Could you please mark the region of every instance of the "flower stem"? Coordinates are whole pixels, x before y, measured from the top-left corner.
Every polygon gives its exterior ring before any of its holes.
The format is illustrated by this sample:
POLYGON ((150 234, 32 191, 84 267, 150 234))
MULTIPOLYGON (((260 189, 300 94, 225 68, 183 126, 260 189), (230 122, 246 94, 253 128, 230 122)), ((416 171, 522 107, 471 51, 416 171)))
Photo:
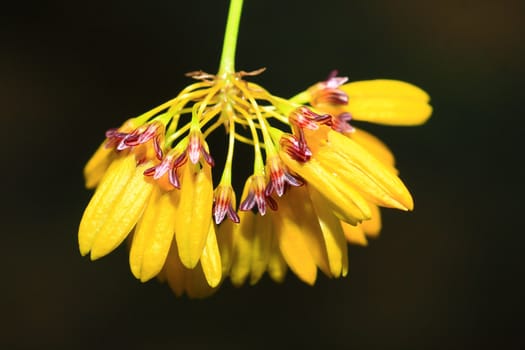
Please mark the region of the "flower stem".
POLYGON ((224 78, 228 75, 235 72, 234 64, 239 25, 242 9, 243 0, 231 0, 228 15, 221 58, 218 75, 224 78))

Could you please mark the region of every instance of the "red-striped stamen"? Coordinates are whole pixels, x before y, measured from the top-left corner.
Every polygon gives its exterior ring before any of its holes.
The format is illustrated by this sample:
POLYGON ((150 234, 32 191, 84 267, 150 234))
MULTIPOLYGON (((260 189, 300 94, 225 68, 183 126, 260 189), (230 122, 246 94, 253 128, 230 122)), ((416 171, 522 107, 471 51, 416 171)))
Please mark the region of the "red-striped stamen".
POLYGON ((287 186, 299 186, 304 185, 302 181, 289 173, 286 167, 278 157, 271 157, 267 162, 267 167, 269 175, 269 181, 265 190, 265 194, 268 198, 274 191, 280 197, 285 193, 287 186))
POLYGON ((330 73, 330 74, 326 80, 318 83, 309 89, 311 97, 310 104, 315 107, 316 106, 328 104, 331 105, 347 105, 349 100, 348 95, 342 90, 338 88, 349 80, 347 77, 337 77, 338 72, 335 70, 330 73))
POLYGON ((201 134, 195 132, 190 135, 189 143, 187 150, 188 156, 192 164, 197 164, 202 156, 202 157, 206 163, 213 167, 215 163, 212 157, 205 146, 204 142, 203 142, 201 134))
POLYGON ((261 215, 265 215, 268 206, 271 210, 277 210, 277 204, 273 198, 266 195, 265 187, 265 180, 263 176, 252 175, 248 181, 250 181, 248 193, 245 198, 240 204, 239 209, 243 211, 248 211, 257 206, 258 211, 261 215))
POLYGON ((187 161, 187 157, 186 152, 179 154, 175 153, 173 150, 165 156, 159 164, 153 167, 146 169, 143 174, 146 176, 152 176, 154 180, 158 180, 166 174, 168 174, 168 180, 171 185, 180 190, 180 182, 179 178, 177 174, 177 170, 187 161))
POLYGON ((214 196, 214 202, 213 213, 214 219, 216 224, 220 224, 228 214, 229 219, 235 223, 239 223, 240 221, 239 217, 234 208, 235 202, 235 194, 231 186, 225 185, 219 185, 215 191, 214 196))

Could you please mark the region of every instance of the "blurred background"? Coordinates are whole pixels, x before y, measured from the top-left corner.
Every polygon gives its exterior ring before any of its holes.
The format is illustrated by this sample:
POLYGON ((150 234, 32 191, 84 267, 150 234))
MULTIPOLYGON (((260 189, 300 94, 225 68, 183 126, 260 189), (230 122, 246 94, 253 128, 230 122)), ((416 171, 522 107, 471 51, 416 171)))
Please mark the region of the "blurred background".
POLYGON ((251 70, 267 66, 267 72, 252 79, 280 96, 290 96, 322 79, 334 68, 353 80, 393 78, 415 83, 430 94, 435 113, 426 125, 414 128, 359 125, 381 137, 395 152, 402 177, 414 195, 416 208, 412 214, 385 210, 382 235, 366 247, 350 247, 350 277, 333 281, 321 276, 314 287, 306 286, 289 273, 284 284, 275 284, 266 277, 255 287, 233 288, 228 281, 209 300, 176 299, 167 286, 153 281, 142 285, 132 277, 124 248, 94 263, 79 255, 76 236, 79 221, 92 193, 83 187, 82 168, 108 129, 171 98, 190 81, 183 74, 199 68, 211 73, 217 70, 228 1, 56 1, 9 2, 0 13, 0 93, 2 181, 2 273, 0 345, 1 349, 104 349, 108 348, 149 349, 189 346, 193 349, 282 347, 374 349, 469 349, 485 347, 511 349, 524 348, 523 232, 518 225, 522 200, 523 158, 519 145, 523 137, 523 80, 525 3, 521 1, 380 1, 245 1, 238 47, 237 69, 251 70))

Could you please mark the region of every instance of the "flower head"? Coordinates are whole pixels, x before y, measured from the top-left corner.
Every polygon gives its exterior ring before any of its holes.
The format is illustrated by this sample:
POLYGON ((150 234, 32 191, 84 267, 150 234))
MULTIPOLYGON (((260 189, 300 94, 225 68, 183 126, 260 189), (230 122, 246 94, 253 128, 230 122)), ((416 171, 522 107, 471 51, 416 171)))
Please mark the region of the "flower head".
MULTIPOLYGON (((167 282, 177 295, 187 293, 191 298, 210 295, 228 275, 234 285, 241 285, 248 279, 254 284, 267 272, 275 281, 282 281, 288 268, 304 282, 314 284, 318 270, 330 277, 341 277, 348 273, 347 242, 366 245, 368 237, 376 237, 381 227, 379 207, 389 207, 407 211, 414 207, 411 194, 398 176, 392 153, 380 140, 349 123, 365 121, 394 125, 415 125, 426 121, 431 112, 426 93, 411 84, 389 80, 351 82, 334 72, 325 80, 288 99, 277 96, 247 79, 263 72, 234 72, 232 48, 227 28, 224 55, 217 75, 194 71, 188 75, 195 80, 171 100, 106 132, 106 140, 85 167, 86 186, 96 190, 83 215, 79 230, 80 253, 97 259, 111 252, 127 238, 130 242, 129 262, 133 275, 143 282, 155 277, 167 282), (232 183, 235 171, 247 164, 233 156, 238 145, 252 148, 253 164, 236 211, 236 195, 232 183), (223 125, 227 135, 226 159, 223 164, 216 164, 213 155, 222 151, 208 145, 207 138, 223 125), (214 183, 212 173, 218 171, 220 180, 214 183)), ((239 6, 238 0, 232 0, 232 7, 239 6)))

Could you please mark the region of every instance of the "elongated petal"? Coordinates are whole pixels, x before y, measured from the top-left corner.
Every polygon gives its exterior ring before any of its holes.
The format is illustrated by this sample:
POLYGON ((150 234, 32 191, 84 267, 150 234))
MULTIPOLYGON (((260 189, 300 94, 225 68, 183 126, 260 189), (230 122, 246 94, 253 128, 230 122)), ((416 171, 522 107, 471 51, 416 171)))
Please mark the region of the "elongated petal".
POLYGON ((165 269, 166 278, 169 286, 177 296, 181 296, 186 293, 191 298, 204 298, 214 293, 218 289, 210 287, 204 273, 202 266, 199 262, 194 269, 188 269, 183 266, 178 254, 178 248, 175 240, 173 240, 168 256, 166 260, 165 269))
POLYGON ((185 269, 182 264, 178 255, 178 248, 176 242, 176 240, 172 240, 172 244, 165 262, 165 271, 166 277, 168 284, 176 296, 183 296, 185 289, 185 280, 184 271, 185 269))
POLYGON ((289 191, 286 204, 283 203, 280 207, 291 210, 287 213, 295 222, 300 223, 302 238, 305 242, 316 264, 325 275, 332 277, 330 271, 328 254, 327 253, 327 247, 324 241, 322 230, 314 207, 308 193, 308 186, 301 186, 289 191), (296 203, 302 203, 297 206, 296 203))
POLYGON ((86 188, 91 189, 96 187, 102 178, 112 161, 115 159, 116 155, 113 149, 105 147, 105 142, 102 143, 94 154, 89 160, 84 168, 84 172, 85 184, 86 188))
POLYGON ((257 283, 263 275, 266 270, 270 256, 273 232, 273 226, 271 217, 272 213, 268 213, 264 216, 256 215, 254 225, 254 234, 252 242, 250 285, 253 285, 257 283))
POLYGON ((400 179, 379 161, 363 148, 349 138, 335 131, 330 131, 328 134, 328 142, 325 146, 321 146, 316 156, 322 163, 326 167, 334 173, 350 182, 364 194, 366 195, 368 200, 383 206, 392 207, 404 210, 413 210, 413 200, 408 190, 400 179))
POLYGON ((79 228, 78 238, 80 251, 82 255, 86 255, 91 251, 94 241, 110 214, 113 207, 120 197, 122 192, 129 180, 133 175, 135 170, 136 164, 133 156, 119 157, 111 164, 83 214, 79 228))
POLYGON ((365 246, 369 245, 361 225, 359 225, 355 226, 341 221, 341 226, 344 232, 344 235, 349 244, 350 243, 365 246))
POLYGON ((283 223, 276 228, 276 233, 279 240, 279 246, 283 256, 288 265, 291 269, 300 279, 312 286, 315 282, 317 274, 317 268, 313 258, 305 242, 300 238, 301 233, 299 227, 295 225, 291 225, 286 218, 279 215, 277 215, 283 223))
POLYGON ((231 220, 226 220, 218 226, 217 240, 221 256, 222 274, 224 277, 229 275, 231 268, 233 257, 233 230, 236 225, 231 220))
POLYGON ((296 187, 286 192, 285 195, 278 200, 279 210, 272 216, 274 220, 275 230, 283 257, 294 273, 301 279, 309 284, 313 284, 316 279, 318 266, 326 275, 331 276, 326 249, 321 230, 314 210, 305 187, 296 187))
POLYGON ((221 259, 218 245, 216 237, 216 226, 212 223, 210 227, 206 243, 200 261, 204 275, 208 284, 211 288, 218 286, 222 279, 222 272, 221 259))
POLYGON ((255 214, 250 211, 242 211, 239 213, 240 223, 233 226, 233 247, 232 264, 230 274, 231 281, 234 286, 240 286, 244 283, 250 272, 251 266, 252 243, 254 235, 254 228, 255 214))
POLYGON ((130 178, 120 196, 113 206, 107 218, 100 229, 93 243, 91 251, 91 259, 94 260, 106 255, 112 251, 125 239, 137 222, 144 209, 153 187, 153 185, 144 179, 143 172, 151 164, 144 164, 139 166, 135 169, 132 177, 130 178))
POLYGON ((428 104, 429 100, 429 96, 423 90, 409 83, 393 80, 385 80, 380 79, 376 80, 353 82, 339 87, 349 95, 349 102, 345 109, 351 113, 353 119, 390 125, 418 125, 424 123, 430 116, 432 112, 432 107, 428 104))
POLYGON ((294 172, 303 178, 320 192, 330 204, 333 209, 340 215, 343 220, 355 224, 369 218, 371 214, 367 202, 358 191, 351 186, 345 179, 338 176, 321 164, 318 160, 313 157, 308 161, 304 163, 300 163, 291 158, 289 155, 281 151, 280 156, 284 163, 294 172))
POLYGON ((387 146, 383 142, 373 135, 355 127, 355 131, 347 135, 349 137, 356 142, 370 153, 379 160, 385 165, 389 166, 393 172, 397 174, 397 169, 395 169, 395 160, 394 156, 387 146))
POLYGON ((213 188, 211 176, 211 170, 209 166, 204 166, 201 170, 199 167, 188 162, 184 167, 182 178, 182 183, 180 193, 180 203, 177 212, 176 224, 175 228, 177 245, 179 250, 179 256, 184 266, 190 269, 195 267, 199 260, 205 245, 211 223, 213 195, 213 188))
POLYGON ((155 187, 144 212, 138 224, 134 234, 129 257, 131 270, 135 277, 144 282, 154 277, 159 273, 163 266, 169 251, 175 230, 175 216, 179 199, 177 191, 166 192, 158 187, 155 187))
POLYGON ((283 282, 286 276, 287 268, 286 262, 283 257, 279 247, 279 243, 278 238, 274 232, 272 232, 271 249, 269 258, 268 263, 268 273, 271 279, 279 283, 283 282))
POLYGON ((326 247, 327 255, 330 269, 332 276, 337 277, 345 275, 348 270, 348 257, 346 240, 339 220, 334 214, 330 208, 328 203, 324 198, 316 189, 311 186, 307 186, 309 194, 319 222, 326 247))
POLYGON ((209 296, 214 293, 218 289, 210 287, 209 283, 203 271, 201 263, 199 262, 194 269, 190 269, 184 268, 184 276, 185 280, 184 283, 186 292, 189 298, 204 298, 209 296))
POLYGON ((361 227, 366 235, 366 236, 371 237, 376 237, 378 236, 382 226, 380 209, 375 205, 371 204, 370 208, 372 212, 372 216, 370 220, 363 221, 361 224, 361 227))

